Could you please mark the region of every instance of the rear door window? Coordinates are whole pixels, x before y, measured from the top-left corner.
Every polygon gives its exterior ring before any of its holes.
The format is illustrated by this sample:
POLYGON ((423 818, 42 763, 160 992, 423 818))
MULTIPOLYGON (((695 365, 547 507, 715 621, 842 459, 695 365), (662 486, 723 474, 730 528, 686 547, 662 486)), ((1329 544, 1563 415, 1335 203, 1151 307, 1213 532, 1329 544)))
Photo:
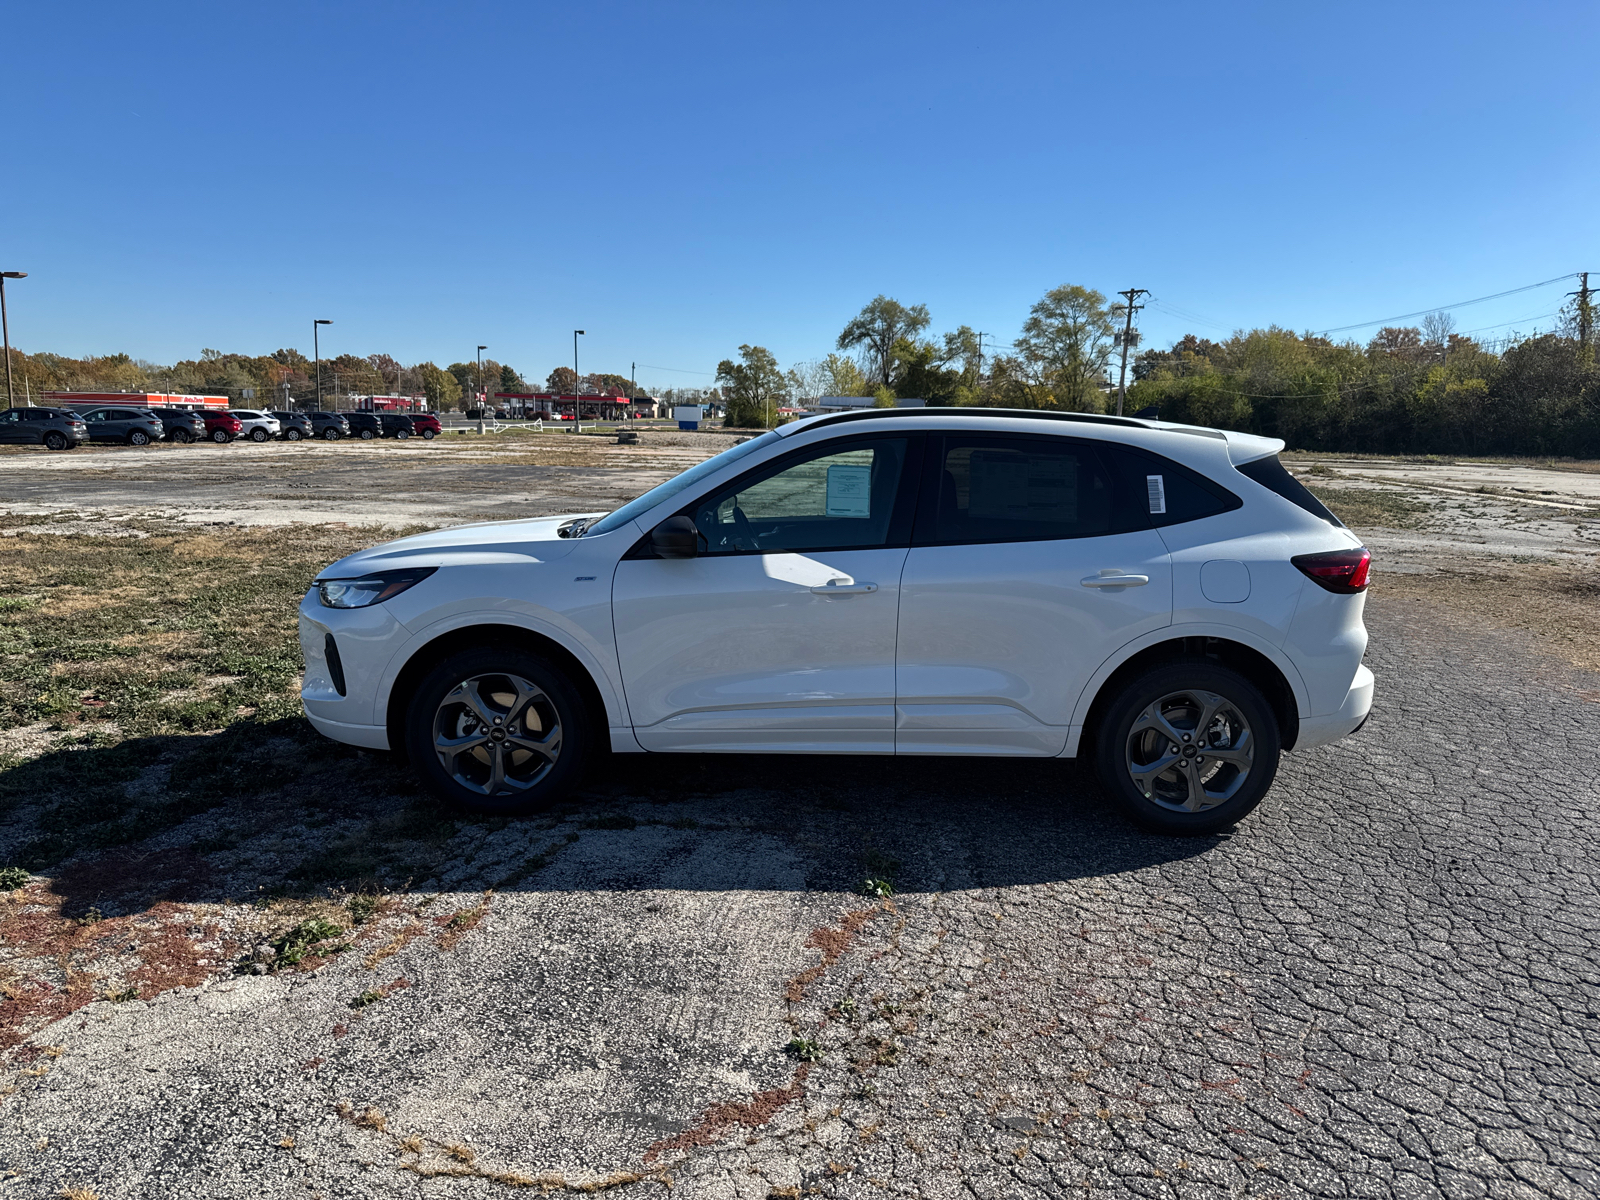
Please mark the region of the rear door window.
POLYGON ((1143 525, 1093 444, 1063 438, 974 434, 933 439, 933 458, 926 470, 923 494, 918 510, 915 543, 927 545, 1050 540, 1090 537, 1126 531, 1143 525))

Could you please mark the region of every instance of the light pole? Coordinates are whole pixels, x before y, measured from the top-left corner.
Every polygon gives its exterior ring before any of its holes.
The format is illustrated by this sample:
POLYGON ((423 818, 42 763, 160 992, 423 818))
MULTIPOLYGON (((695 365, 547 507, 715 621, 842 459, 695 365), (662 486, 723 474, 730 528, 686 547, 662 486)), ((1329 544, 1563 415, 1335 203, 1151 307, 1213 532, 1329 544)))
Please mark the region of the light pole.
POLYGON ((320 358, 319 327, 332 324, 331 320, 321 319, 314 319, 313 325, 314 341, 314 351, 316 367, 317 411, 322 411, 322 384, 320 370, 320 358))
POLYGON ((581 392, 580 377, 578 373, 578 337, 585 334, 585 330, 574 330, 574 391, 575 423, 581 422, 581 401, 577 399, 581 392))
POLYGON ((483 384, 482 351, 489 347, 480 344, 477 348, 477 389, 478 395, 477 399, 480 410, 486 407, 486 394, 483 384))
POLYGON ((18 279, 27 277, 27 272, 6 271, 0 273, 0 326, 3 330, 8 403, 8 407, 14 407, 14 401, 9 341, 8 317, 5 310, 4 283, 5 279, 18 279))

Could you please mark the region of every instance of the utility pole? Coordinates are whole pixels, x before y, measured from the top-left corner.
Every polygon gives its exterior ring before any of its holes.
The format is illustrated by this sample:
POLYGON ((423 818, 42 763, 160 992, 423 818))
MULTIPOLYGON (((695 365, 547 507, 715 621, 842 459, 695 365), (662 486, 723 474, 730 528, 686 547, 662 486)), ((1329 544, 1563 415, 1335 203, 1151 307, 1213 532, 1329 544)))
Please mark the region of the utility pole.
POLYGON ((983 340, 987 334, 980 330, 977 334, 977 376, 974 382, 977 389, 981 392, 982 387, 984 355, 983 350, 983 340))
POLYGON ((1144 306, 1135 304, 1136 297, 1149 293, 1148 289, 1132 288, 1117 293, 1127 299, 1125 328, 1121 341, 1121 364, 1118 393, 1117 416, 1123 414, 1126 391, 1125 385, 1128 353, 1131 337, 1132 316, 1144 306))
MULTIPOLYGON (((321 319, 314 319, 313 323, 314 343, 314 352, 316 363, 316 375, 317 409, 321 410, 323 406, 322 395, 322 382, 320 362, 320 347, 319 334, 321 326, 332 324, 331 320, 321 319)), ((337 394, 337 375, 336 377, 336 396, 337 394)))
POLYGON ((8 408, 14 406, 11 359, 10 355, 8 318, 5 311, 4 282, 6 278, 17 279, 26 278, 27 272, 6 271, 0 273, 0 328, 3 328, 8 408))
POLYGON ((1579 272, 1580 288, 1577 292, 1568 294, 1577 298, 1577 311, 1579 330, 1580 355, 1586 362, 1593 358, 1592 333, 1592 292, 1588 284, 1589 271, 1579 272))

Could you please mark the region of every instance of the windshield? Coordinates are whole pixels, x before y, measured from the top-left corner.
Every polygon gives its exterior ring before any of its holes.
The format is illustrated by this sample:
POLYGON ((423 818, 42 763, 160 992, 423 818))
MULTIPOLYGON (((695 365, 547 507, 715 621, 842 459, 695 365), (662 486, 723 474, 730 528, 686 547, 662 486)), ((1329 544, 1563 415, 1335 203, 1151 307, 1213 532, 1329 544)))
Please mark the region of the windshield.
POLYGON ((608 533, 633 520, 641 514, 691 486, 698 481, 753 452, 777 441, 779 436, 774 430, 741 443, 685 471, 598 520, 584 530, 584 536, 608 533))

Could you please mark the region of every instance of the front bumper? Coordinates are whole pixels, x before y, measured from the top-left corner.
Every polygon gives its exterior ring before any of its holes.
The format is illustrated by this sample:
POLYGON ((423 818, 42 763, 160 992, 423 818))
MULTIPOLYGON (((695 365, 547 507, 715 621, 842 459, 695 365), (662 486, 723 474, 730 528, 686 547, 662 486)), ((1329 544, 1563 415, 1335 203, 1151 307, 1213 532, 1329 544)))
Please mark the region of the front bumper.
POLYGON ((1375 680, 1371 670, 1364 665, 1359 665, 1343 703, 1335 713, 1318 716, 1301 718, 1298 737, 1294 749, 1299 751, 1334 742, 1349 736, 1365 724, 1372 706, 1375 680))

